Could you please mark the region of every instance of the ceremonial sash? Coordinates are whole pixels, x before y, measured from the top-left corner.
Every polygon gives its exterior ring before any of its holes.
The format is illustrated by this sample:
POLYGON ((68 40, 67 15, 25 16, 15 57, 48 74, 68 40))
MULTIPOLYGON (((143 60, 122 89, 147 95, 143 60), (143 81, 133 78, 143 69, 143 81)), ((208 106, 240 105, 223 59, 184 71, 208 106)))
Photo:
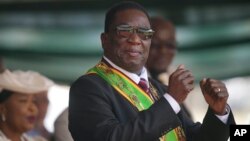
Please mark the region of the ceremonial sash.
MULTIPOLYGON (((115 69, 108 66, 103 62, 99 62, 96 66, 90 69, 87 73, 88 74, 97 74, 110 84, 115 90, 133 105, 140 111, 148 109, 153 103, 152 99, 136 84, 130 79, 121 72, 115 69)), ((183 136, 185 136, 183 131, 181 127, 177 127, 169 132, 165 135, 160 138, 161 141, 183 141, 183 136)))

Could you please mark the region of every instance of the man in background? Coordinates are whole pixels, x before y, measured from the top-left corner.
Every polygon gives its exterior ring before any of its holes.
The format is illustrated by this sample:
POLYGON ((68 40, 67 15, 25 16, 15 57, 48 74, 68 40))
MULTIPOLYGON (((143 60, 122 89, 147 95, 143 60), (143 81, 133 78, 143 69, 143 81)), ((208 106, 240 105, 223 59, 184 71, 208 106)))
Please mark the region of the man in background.
POLYGON ((152 40, 148 59, 146 64, 147 68, 150 73, 151 77, 166 85, 168 85, 168 79, 170 75, 175 69, 171 68, 171 64, 175 56, 177 51, 176 40, 176 34, 174 25, 171 22, 164 19, 160 17, 152 17, 151 20, 152 28, 155 32, 153 38, 152 36, 152 40))
MULTIPOLYGON (((176 68, 172 67, 171 65, 175 56, 177 51, 176 38, 176 34, 175 27, 172 23, 172 22, 161 17, 152 17, 151 20, 151 24, 152 28, 155 32, 153 37, 152 38, 150 50, 149 55, 146 66, 148 70, 151 77, 156 80, 163 84, 168 85, 169 80, 169 76, 173 73, 176 68)), ((181 106, 183 110, 187 113, 190 118, 192 116, 191 115, 184 104, 182 102, 181 106)))

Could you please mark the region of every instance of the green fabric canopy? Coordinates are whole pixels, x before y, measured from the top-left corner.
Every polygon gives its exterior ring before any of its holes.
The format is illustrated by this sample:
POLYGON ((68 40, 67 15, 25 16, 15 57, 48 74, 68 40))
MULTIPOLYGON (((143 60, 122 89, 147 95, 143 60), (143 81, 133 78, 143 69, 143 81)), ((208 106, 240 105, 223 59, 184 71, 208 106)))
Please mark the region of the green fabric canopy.
MULTIPOLYGON (((34 10, 31 5, 25 5, 27 9, 19 7, 15 10, 11 7, 7 7, 0 3, 1 10, 0 15, 0 54, 3 58, 5 66, 10 69, 35 70, 59 82, 71 83, 99 61, 102 56, 102 49, 100 39, 100 35, 103 31, 104 23, 104 8, 96 6, 96 9, 87 9, 80 10, 81 8, 74 9, 73 5, 67 7, 67 5, 57 6, 46 3, 41 6, 47 6, 47 9, 38 8, 34 10)), ((183 64, 193 72, 197 82, 204 77, 211 77, 219 79, 229 78, 239 76, 250 76, 250 4, 238 6, 239 5, 225 5, 221 8, 212 5, 202 8, 198 6, 188 7, 174 5, 179 11, 175 11, 169 6, 165 6, 171 10, 166 11, 162 5, 157 9, 157 4, 151 5, 145 2, 145 4, 150 10, 150 15, 162 15, 167 18, 172 17, 177 29, 178 52, 173 65, 183 64), (182 17, 178 17, 180 13, 182 13, 182 17)))

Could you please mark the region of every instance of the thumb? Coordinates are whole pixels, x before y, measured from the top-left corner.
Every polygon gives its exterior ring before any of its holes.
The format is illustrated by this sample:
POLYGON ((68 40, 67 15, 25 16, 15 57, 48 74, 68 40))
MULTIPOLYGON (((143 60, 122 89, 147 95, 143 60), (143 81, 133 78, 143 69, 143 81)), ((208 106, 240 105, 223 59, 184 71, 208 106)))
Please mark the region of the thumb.
POLYGON ((184 69, 185 68, 184 64, 180 64, 182 65, 179 65, 177 69, 184 69))
POLYGON ((203 78, 200 82, 200 86, 201 86, 205 85, 207 78, 203 78))
POLYGON ((204 93, 204 86, 206 83, 207 78, 203 78, 200 82, 200 87, 203 93, 204 93))

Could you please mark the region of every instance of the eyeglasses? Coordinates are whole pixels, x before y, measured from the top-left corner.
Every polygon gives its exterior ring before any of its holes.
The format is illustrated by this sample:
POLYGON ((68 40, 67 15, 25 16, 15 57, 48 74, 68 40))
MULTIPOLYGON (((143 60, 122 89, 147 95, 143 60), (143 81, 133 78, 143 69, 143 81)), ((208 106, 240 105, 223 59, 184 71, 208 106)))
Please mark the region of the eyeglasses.
POLYGON ((133 27, 129 25, 120 25, 116 27, 116 31, 118 35, 125 38, 129 38, 133 33, 135 33, 143 40, 147 40, 152 38, 154 31, 151 29, 140 27, 133 27))

